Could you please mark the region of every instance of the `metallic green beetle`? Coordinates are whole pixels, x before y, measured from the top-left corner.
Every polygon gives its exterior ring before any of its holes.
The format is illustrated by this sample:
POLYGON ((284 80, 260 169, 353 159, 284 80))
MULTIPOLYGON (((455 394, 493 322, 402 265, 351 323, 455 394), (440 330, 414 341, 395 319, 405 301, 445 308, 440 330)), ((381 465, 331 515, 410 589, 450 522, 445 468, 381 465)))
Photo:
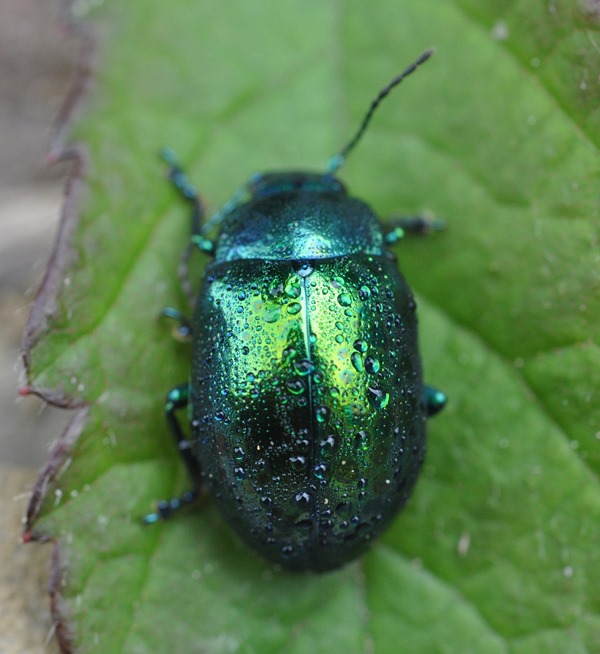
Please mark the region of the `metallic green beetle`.
MULTIPOLYGON (((144 521, 154 522, 195 497, 198 489, 206 485, 226 520, 243 540, 266 558, 291 569, 326 571, 356 558, 385 529, 409 497, 425 455, 425 422, 445 405, 445 394, 422 383, 414 298, 386 244, 399 237, 399 227, 386 237, 378 218, 366 203, 348 196, 344 186, 334 174, 363 133, 376 107, 389 91, 432 54, 429 50, 378 94, 352 141, 332 160, 326 173, 287 172, 255 175, 214 218, 202 224, 202 208, 197 194, 171 153, 165 153, 173 183, 193 205, 192 243, 212 256, 196 300, 191 324, 174 308, 164 312, 178 320, 182 332, 192 332, 193 354, 191 381, 169 392, 166 415, 196 489, 181 498, 163 502, 144 521), (174 411, 189 405, 192 436, 186 438, 174 411), (214 242, 204 235, 217 224, 221 228, 214 242)), ((440 225, 415 218, 402 221, 404 228, 420 231, 440 225)))

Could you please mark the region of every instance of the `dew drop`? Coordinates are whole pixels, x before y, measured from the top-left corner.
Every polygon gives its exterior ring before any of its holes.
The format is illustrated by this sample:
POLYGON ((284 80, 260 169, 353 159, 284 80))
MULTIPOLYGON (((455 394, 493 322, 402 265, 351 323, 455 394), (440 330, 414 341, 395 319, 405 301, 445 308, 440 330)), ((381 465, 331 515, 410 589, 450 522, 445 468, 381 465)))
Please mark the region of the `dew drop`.
POLYGON ((307 359, 302 359, 302 360, 294 362, 293 365, 294 370, 298 375, 302 376, 306 376, 310 374, 310 373, 314 371, 315 367, 314 363, 307 359))
POLYGON ((317 479, 323 480, 325 477, 327 470, 326 465, 322 463, 318 463, 314 468, 313 473, 317 479))
POLYGON ((286 390, 293 395, 299 395, 303 393, 305 389, 305 384, 303 380, 298 378, 294 378, 286 381, 286 390))
POLYGON ((379 360, 373 357, 367 357, 364 362, 365 370, 369 373, 377 373, 380 369, 380 364, 379 360))
POLYGON ((351 355, 350 359, 353 366, 358 372, 362 372, 364 369, 363 361, 361 356, 358 352, 354 351, 351 355))
POLYGON ((294 315, 298 314, 301 310, 301 304, 297 302, 292 302, 287 306, 287 310, 289 314, 294 315))
POLYGON ((297 272, 298 275, 304 278, 305 278, 312 274, 313 270, 309 264, 303 264, 301 268, 297 272))
POLYGON ((285 286, 285 293, 288 297, 296 299, 296 298, 300 297, 301 293, 301 287, 299 282, 297 278, 293 277, 294 278, 289 278, 285 286))
POLYGON ((296 494, 295 499, 296 502, 302 507, 306 507, 310 504, 312 499, 310 494, 305 491, 296 494))
POLYGON ((269 303, 265 307, 262 312, 262 318, 266 323, 271 324, 276 322, 279 320, 281 313, 281 309, 279 305, 269 303))
POLYGON ((284 290, 282 281, 275 279, 269 283, 268 289, 268 293, 273 296, 277 296, 281 294, 284 290))
POLYGON ((369 387, 368 390, 369 393, 368 398, 370 402, 375 409, 381 409, 386 407, 389 402, 390 397, 388 392, 382 390, 376 387, 369 387))
POLYGON ((307 453, 309 448, 310 444, 310 443, 308 439, 298 438, 295 442, 295 446, 299 451, 307 453))
POLYGON ((288 459, 293 470, 298 471, 304 469, 306 465, 306 461, 305 457, 301 456, 293 456, 288 459))
POLYGON ((365 353, 366 352, 368 348, 368 344, 363 340, 361 339, 357 339, 359 340, 354 341, 353 346, 356 351, 361 353, 365 353))
POLYGON ((347 307, 351 305, 352 301, 351 296, 347 293, 340 293, 337 298, 338 303, 343 307, 347 307))
POLYGON ((362 430, 355 436, 354 445, 357 450, 365 451, 369 451, 369 435, 364 431, 362 430))
POLYGON ((322 456, 326 456, 330 455, 333 451, 335 447, 335 439, 333 435, 329 435, 324 439, 320 442, 321 454, 322 456))

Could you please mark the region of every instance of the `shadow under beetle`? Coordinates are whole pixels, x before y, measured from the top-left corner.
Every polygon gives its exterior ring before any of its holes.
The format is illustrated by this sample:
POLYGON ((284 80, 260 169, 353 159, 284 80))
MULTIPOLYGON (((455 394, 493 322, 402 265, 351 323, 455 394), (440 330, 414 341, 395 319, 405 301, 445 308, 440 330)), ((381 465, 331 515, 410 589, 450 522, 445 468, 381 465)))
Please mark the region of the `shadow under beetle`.
POLYGON ((325 173, 281 172, 254 175, 210 220, 204 222, 199 196, 170 151, 163 152, 173 184, 192 205, 192 234, 184 265, 188 295, 187 257, 194 246, 212 257, 206 269, 190 322, 176 308, 163 311, 177 322, 181 335, 191 335, 193 354, 190 381, 168 392, 165 415, 195 488, 182 497, 162 502, 143 522, 154 523, 195 498, 200 488, 207 487, 225 519, 245 542, 269 560, 291 569, 323 571, 341 566, 359 555, 378 537, 408 500, 425 456, 425 420, 442 409, 446 401, 444 393, 423 384, 414 297, 388 248, 405 231, 421 232, 442 227, 439 222, 417 218, 400 219, 387 235, 376 215, 366 203, 349 196, 335 174, 363 134, 377 106, 389 92, 433 53, 429 50, 377 94, 353 139, 331 160, 325 173), (188 406, 192 436, 186 437, 175 412, 188 406), (219 225, 219 233, 213 241, 205 235, 219 225))

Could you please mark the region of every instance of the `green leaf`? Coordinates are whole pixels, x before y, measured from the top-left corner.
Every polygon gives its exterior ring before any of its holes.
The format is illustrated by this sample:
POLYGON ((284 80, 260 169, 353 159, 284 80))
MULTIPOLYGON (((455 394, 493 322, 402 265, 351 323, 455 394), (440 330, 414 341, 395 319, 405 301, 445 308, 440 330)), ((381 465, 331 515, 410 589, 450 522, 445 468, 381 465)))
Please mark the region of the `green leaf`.
POLYGON ((25 341, 31 387, 54 402, 80 407, 33 497, 29 527, 32 537, 56 540, 53 597, 63 651, 144 653, 179 652, 575 653, 600 651, 600 350, 600 259, 598 253, 600 111, 600 16, 595 3, 576 0, 462 0, 293 2, 153 2, 102 2, 92 13, 98 43, 92 87, 71 139, 85 143, 90 158, 82 181, 71 181, 60 245, 33 312, 25 341), (188 211, 166 182, 156 153, 164 145, 173 147, 214 211, 254 172, 290 168, 324 169, 327 159, 348 140, 378 89, 432 44, 438 54, 386 101, 342 174, 352 190, 384 216, 427 211, 447 219, 447 232, 398 246, 401 267, 419 296, 422 350, 428 379, 451 398, 447 409, 431 423, 428 460, 410 506, 365 558, 329 575, 296 575, 271 568, 232 537, 208 499, 169 522, 144 529, 139 521, 156 499, 178 494, 188 484, 162 417, 164 395, 188 376, 189 348, 170 339, 159 312, 166 305, 187 308, 175 272, 188 230, 188 211))

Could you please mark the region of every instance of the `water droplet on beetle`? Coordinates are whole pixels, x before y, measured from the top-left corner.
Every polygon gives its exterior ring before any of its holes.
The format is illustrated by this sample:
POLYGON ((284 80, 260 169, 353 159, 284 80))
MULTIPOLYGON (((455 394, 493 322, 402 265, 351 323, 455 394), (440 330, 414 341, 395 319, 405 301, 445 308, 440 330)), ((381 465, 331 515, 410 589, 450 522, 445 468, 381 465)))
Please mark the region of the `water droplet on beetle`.
POLYGON ((307 453, 310 445, 310 441, 306 438, 301 438, 301 437, 296 439, 295 444, 295 448, 300 451, 304 453, 307 453))
POLYGON ((351 296, 347 293, 340 293, 337 298, 338 303, 343 307, 347 307, 351 305, 352 304, 352 300, 351 296))
POLYGON ((302 376, 306 376, 310 374, 310 373, 314 371, 315 367, 314 363, 307 359, 301 359, 303 360, 293 362, 293 366, 294 370, 298 375, 302 376))
POLYGON ((357 339, 353 344, 354 349, 358 352, 363 353, 367 351, 368 347, 367 343, 363 340, 361 339, 357 339))
POLYGON ((298 275, 304 278, 308 277, 313 271, 312 267, 308 264, 304 263, 301 267, 297 272, 298 275))
POLYGON ((370 297, 371 293, 371 292, 370 288, 364 285, 359 289, 358 293, 360 299, 364 301, 370 297))
POLYGON ((297 302, 292 302, 287 306, 287 310, 289 314, 294 315, 298 314, 301 310, 301 304, 297 302))
POLYGON ((364 370, 363 361, 361 356, 358 352, 354 351, 351 355, 350 359, 352 364, 356 370, 356 371, 361 372, 364 370))
POLYGON ((365 370, 369 373, 377 373, 380 369, 380 364, 379 360, 373 357, 367 357, 364 362, 365 370))
POLYGON ((283 283, 279 279, 275 279, 270 282, 268 288, 268 293, 273 296, 277 296, 281 294, 284 290, 283 283))
POLYGON ((324 406, 318 406, 320 407, 316 407, 315 412, 316 418, 318 422, 323 423, 328 419, 330 412, 328 408, 324 406))
POLYGON ((326 464, 320 463, 314 467, 313 473, 315 477, 321 480, 323 480, 325 477, 327 470, 326 464))
POLYGON ((289 545, 286 545, 281 548, 281 554, 286 557, 290 556, 292 555, 294 550, 293 546, 289 545))
POLYGON ((355 437, 354 443, 355 449, 363 451, 368 451, 369 447, 369 436, 366 431, 361 430, 355 437))
POLYGON ((288 392, 294 395, 299 395, 303 393, 305 389, 304 381, 298 378, 294 378, 286 381, 286 388, 288 392))
POLYGON ((293 277, 288 279, 285 286, 285 293, 288 297, 296 299, 296 298, 300 297, 301 293, 301 287, 299 282, 297 278, 293 277))
POLYGON ((372 406, 376 409, 381 409, 386 407, 389 402, 390 397, 388 392, 382 390, 376 387, 368 387, 368 398, 372 406))
POLYGON ((302 507, 306 507, 310 504, 312 499, 310 494, 305 491, 296 494, 295 499, 296 502, 302 507))
POLYGON ((262 312, 262 317, 263 321, 269 324, 274 323, 278 321, 281 315, 281 306, 269 303, 265 307, 262 312))
POLYGON ((298 471, 304 469, 306 465, 306 461, 305 457, 301 456, 293 456, 289 458, 289 461, 293 470, 298 471))
POLYGON ((332 434, 323 439, 320 443, 321 453, 322 456, 326 456, 330 455, 333 451, 335 447, 335 439, 332 434))

